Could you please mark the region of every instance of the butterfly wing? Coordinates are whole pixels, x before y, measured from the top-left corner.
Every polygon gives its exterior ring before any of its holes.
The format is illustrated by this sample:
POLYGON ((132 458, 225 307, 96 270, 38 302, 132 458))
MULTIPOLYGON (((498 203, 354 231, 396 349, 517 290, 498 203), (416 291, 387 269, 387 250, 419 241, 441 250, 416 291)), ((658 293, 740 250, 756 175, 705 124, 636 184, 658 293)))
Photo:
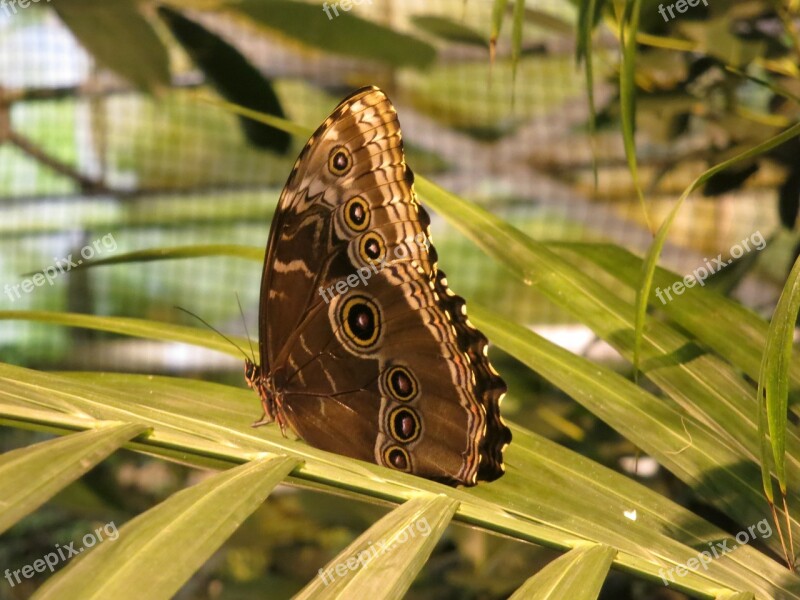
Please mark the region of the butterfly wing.
POLYGON ((261 291, 260 342, 262 365, 267 365, 276 394, 277 409, 298 435, 314 446, 453 484, 473 485, 477 480, 493 480, 503 473, 502 453, 511 436, 499 416, 499 401, 506 387, 485 357, 486 340, 467 320, 463 299, 452 294, 436 264, 436 253, 428 238, 429 217, 414 198, 412 172, 405 166, 400 129, 394 107, 380 89, 372 87, 359 90, 341 103, 310 139, 294 168, 281 197, 268 244, 261 291))

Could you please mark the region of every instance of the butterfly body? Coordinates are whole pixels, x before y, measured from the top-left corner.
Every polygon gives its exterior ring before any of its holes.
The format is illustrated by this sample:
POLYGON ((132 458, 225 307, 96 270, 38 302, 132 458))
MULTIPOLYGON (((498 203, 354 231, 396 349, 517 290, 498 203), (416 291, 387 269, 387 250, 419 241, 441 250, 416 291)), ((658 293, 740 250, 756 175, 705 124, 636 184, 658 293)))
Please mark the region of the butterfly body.
POLYGON ((428 235, 429 217, 414 197, 412 173, 405 164, 399 126, 394 107, 378 88, 361 88, 342 102, 311 138, 298 159, 282 193, 270 233, 262 279, 259 330, 260 366, 246 360, 245 379, 261 398, 264 415, 254 426, 276 421, 284 432, 287 426, 313 446, 451 484, 473 485, 479 480, 493 480, 503 474, 503 451, 512 436, 500 417, 499 402, 507 387, 485 357, 487 339, 468 322, 463 300, 449 290, 428 235))

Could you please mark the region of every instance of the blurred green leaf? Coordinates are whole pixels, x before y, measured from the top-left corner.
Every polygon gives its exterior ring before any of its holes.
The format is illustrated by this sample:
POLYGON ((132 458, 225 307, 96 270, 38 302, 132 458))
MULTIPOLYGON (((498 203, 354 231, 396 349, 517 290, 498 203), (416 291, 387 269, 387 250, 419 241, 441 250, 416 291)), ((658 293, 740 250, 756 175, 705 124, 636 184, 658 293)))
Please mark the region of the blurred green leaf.
POLYGON ((598 182, 597 154, 595 141, 597 118, 594 94, 594 81, 592 35, 596 24, 603 9, 605 0, 581 0, 579 6, 576 45, 576 59, 577 63, 584 62, 584 68, 587 98, 589 109, 589 131, 592 142, 592 167, 595 188, 598 182))
POLYGON ((648 211, 638 174, 638 163, 635 138, 636 126, 636 86, 637 34, 639 30, 639 23, 642 4, 642 0, 626 0, 624 13, 620 21, 620 37, 622 48, 622 62, 620 70, 619 86, 622 135, 626 158, 633 183, 637 193, 644 216, 649 225, 648 211))
POLYGON ((648 250, 642 270, 641 283, 637 289, 636 304, 634 355, 634 365, 637 369, 640 363, 641 343, 645 324, 648 299, 651 293, 654 275, 659 256, 666 241, 667 235, 683 203, 690 194, 714 175, 738 163, 763 154, 769 150, 778 146, 800 134, 800 122, 790 127, 781 133, 750 149, 710 168, 696 178, 681 195, 660 226, 653 242, 648 250))
MULTIPOLYGON (((283 118, 285 114, 271 81, 265 77, 235 48, 210 31, 176 11, 166 6, 158 6, 158 12, 193 61, 219 93, 229 101, 253 110, 283 118)), ((249 142, 255 146, 284 154, 290 149, 291 137, 287 132, 240 116, 240 124, 249 142)))
MULTIPOLYGON (((122 317, 107 317, 94 315, 62 312, 38 311, 0 311, 0 319, 14 319, 31 320, 71 327, 79 327, 145 338, 179 342, 204 346, 214 350, 240 356, 239 351, 221 338, 204 336, 198 328, 166 323, 156 325, 150 320, 122 317)), ((243 347, 247 345, 247 340, 231 336, 243 347)))
POLYGON ((516 86, 515 86, 518 67, 522 49, 523 39, 523 27, 525 20, 525 0, 515 0, 512 21, 512 28, 511 41, 512 45, 511 52, 512 84, 512 104, 515 97, 516 86))
POLYGON ((702 193, 706 196, 717 196, 741 188, 748 179, 759 170, 760 166, 757 162, 718 173, 708 179, 703 187, 702 193))
POLYGON ((477 31, 465 25, 437 15, 414 15, 410 19, 416 26, 430 34, 449 42, 459 43, 482 47, 487 47, 487 39, 477 31))
POLYGON ((502 27, 506 11, 508 4, 508 0, 493 0, 490 35, 489 41, 490 55, 490 59, 491 63, 494 63, 497 43, 502 27))
POLYGON ((573 35, 576 29, 571 23, 564 19, 551 13, 531 8, 526 8, 524 12, 525 14, 525 20, 548 31, 564 35, 573 35))
POLYGON ((313 47, 326 51, 384 62, 396 67, 406 66, 420 68, 430 65, 436 57, 436 51, 431 45, 414 37, 406 35, 343 11, 335 16, 332 10, 326 13, 321 6, 288 0, 272 0, 265 2, 258 0, 242 0, 228 5, 231 9, 241 12, 257 22, 313 47))
POLYGON ((153 92, 169 84, 170 78, 168 53, 160 38, 139 11, 138 4, 133 0, 107 0, 100 2, 89 0, 60 0, 50 5, 79 41, 97 61, 145 91, 153 92))

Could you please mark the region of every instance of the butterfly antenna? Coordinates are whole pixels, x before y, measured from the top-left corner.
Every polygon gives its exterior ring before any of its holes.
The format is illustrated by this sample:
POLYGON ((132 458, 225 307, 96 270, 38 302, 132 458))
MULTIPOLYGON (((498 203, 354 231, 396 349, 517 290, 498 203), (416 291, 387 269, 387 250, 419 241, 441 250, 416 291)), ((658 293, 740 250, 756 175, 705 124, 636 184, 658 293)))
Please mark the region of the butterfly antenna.
POLYGON ((238 293, 238 292, 235 293, 240 312, 242 318, 243 326, 244 327, 250 348, 252 357, 252 362, 255 363, 255 354, 250 335, 247 326, 245 316, 243 310, 238 293))
POLYGON ((198 320, 211 330, 216 333, 239 350, 245 358, 245 359, 250 360, 246 353, 234 342, 230 338, 208 323, 208 322, 198 315, 184 308, 179 306, 175 306, 175 308, 193 317, 198 320))

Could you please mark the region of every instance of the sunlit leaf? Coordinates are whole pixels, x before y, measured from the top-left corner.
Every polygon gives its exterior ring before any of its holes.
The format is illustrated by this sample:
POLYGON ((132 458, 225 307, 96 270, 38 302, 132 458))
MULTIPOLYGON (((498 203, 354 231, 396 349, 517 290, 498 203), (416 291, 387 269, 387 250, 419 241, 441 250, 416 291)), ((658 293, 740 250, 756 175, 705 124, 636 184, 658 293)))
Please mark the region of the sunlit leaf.
MULTIPOLYGON (((766 424, 776 473, 781 490, 785 496, 787 489, 786 458, 786 440, 788 420, 789 372, 792 356, 795 327, 800 309, 800 258, 792 268, 771 320, 766 342, 759 381, 758 395, 760 424, 764 423, 762 410, 766 409, 766 424), (762 407, 762 390, 765 396, 765 405, 762 407)), ((768 456, 762 456, 762 475, 766 493, 771 497, 770 461, 768 456)))
POLYGON ((553 561, 529 579, 511 596, 508 600, 595 600, 598 596, 616 552, 613 548, 598 545, 576 548, 553 561))
POLYGON ((0 533, 36 509, 69 484, 83 475, 130 439, 146 431, 146 427, 133 423, 129 424, 108 424, 101 428, 71 435, 0 454, 0 533))
POLYGON ((435 496, 427 494, 408 501, 377 522, 350 544, 322 569, 314 580, 295 596, 295 600, 347 598, 372 598, 399 599, 404 597, 408 589, 426 562, 457 508, 458 503, 444 495, 435 496))
MULTIPOLYGON (((258 410, 258 400, 251 391, 186 379, 112 374, 86 374, 56 375, 0 364, 0 423, 61 432, 92 425, 92 419, 117 420, 121 417, 139 422, 154 430, 144 441, 127 444, 130 448, 184 463, 220 469, 247 461, 262 452, 285 455, 304 461, 287 480, 331 488, 352 497, 402 502, 422 492, 444 495, 459 503, 454 520, 566 551, 582 541, 602 543, 619 549, 615 564, 630 571, 646 573, 655 578, 664 564, 679 565, 696 554, 696 548, 728 535, 655 492, 596 463, 518 427, 513 427, 514 440, 506 452, 507 473, 499 481, 467 489, 456 489, 385 468, 321 451, 281 436, 276 427, 252 429, 249 425, 258 410), (624 513, 635 508, 638 518, 632 522, 624 513)), ((723 583, 731 589, 751 589, 768 597, 785 593, 787 598, 800 598, 792 589, 800 581, 762 554, 746 546, 709 565, 707 571, 690 572, 680 580, 683 588, 709 595, 723 583)))
POLYGON ((107 539, 73 561, 64 569, 49 579, 33 596, 38 599, 82 598, 87 599, 170 599, 265 499, 276 485, 298 464, 297 460, 284 457, 264 457, 215 475, 192 487, 178 492, 153 508, 139 515, 119 529, 118 539, 107 539))

